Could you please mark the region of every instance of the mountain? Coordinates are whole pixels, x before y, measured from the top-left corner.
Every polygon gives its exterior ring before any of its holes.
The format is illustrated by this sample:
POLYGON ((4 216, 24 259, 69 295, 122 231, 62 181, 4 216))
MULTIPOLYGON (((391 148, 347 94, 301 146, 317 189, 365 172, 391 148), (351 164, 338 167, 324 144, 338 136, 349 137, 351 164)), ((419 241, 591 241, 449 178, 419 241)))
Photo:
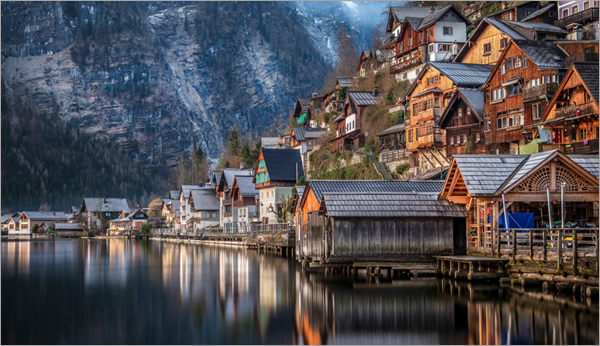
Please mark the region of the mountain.
POLYGON ((97 137, 109 139, 142 164, 149 167, 165 164, 172 167, 181 156, 200 145, 211 158, 218 158, 228 133, 235 124, 243 135, 256 137, 267 127, 283 129, 287 115, 296 99, 320 89, 328 72, 334 69, 337 59, 335 54, 337 26, 344 25, 355 38, 358 48, 370 48, 371 28, 381 20, 387 2, 32 2, 2 2, 2 93, 10 103, 17 98, 24 98, 38 113, 57 114, 62 121, 97 137))

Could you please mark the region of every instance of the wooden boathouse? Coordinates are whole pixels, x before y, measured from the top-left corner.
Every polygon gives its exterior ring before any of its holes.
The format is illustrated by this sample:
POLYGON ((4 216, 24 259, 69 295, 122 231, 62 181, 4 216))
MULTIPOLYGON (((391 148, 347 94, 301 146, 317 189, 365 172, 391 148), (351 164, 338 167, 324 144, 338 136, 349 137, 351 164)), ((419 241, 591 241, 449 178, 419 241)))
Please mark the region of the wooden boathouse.
POLYGON ((464 254, 466 250, 466 241, 464 231, 454 232, 464 229, 467 215, 463 207, 436 199, 443 183, 434 181, 348 181, 310 180, 306 187, 299 205, 298 217, 300 225, 296 239, 296 254, 299 260, 311 262, 334 263, 352 263, 369 261, 390 262, 413 261, 433 261, 433 256, 438 255, 464 254))

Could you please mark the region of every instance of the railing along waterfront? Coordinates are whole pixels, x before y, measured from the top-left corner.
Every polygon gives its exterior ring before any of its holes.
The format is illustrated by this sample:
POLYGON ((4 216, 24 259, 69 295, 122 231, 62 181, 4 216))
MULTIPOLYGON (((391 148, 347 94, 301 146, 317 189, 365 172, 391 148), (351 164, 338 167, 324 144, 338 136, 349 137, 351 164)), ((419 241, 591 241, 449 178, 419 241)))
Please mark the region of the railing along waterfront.
POLYGON ((575 227, 559 228, 507 228, 493 229, 494 234, 491 238, 491 252, 497 257, 504 255, 510 256, 514 262, 517 256, 524 253, 531 260, 549 261, 550 256, 557 262, 557 269, 561 270, 567 257, 571 257, 573 273, 576 275, 578 271, 577 259, 596 259, 596 271, 598 271, 599 251, 598 234, 599 236, 599 228, 595 227, 579 228, 575 227))

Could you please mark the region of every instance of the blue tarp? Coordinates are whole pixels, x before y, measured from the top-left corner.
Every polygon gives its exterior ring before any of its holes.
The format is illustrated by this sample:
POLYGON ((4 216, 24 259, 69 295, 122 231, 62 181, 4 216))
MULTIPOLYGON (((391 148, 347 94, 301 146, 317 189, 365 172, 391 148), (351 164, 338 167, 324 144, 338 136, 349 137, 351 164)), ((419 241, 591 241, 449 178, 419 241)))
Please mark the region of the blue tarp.
MULTIPOLYGON (((534 213, 507 213, 508 221, 508 228, 518 228, 522 229, 529 228, 534 228, 534 213)), ((499 228, 506 228, 504 214, 499 217, 499 228)))

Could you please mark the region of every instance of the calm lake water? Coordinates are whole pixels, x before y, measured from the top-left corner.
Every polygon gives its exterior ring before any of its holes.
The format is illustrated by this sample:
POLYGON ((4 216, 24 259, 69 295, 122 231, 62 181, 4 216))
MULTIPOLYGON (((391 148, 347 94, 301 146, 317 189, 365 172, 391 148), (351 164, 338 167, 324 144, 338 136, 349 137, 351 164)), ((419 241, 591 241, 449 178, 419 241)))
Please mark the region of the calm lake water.
POLYGON ((5 241, 1 243, 2 343, 37 344, 382 344, 599 344, 599 323, 598 304, 577 299, 565 306, 532 298, 494 285, 476 285, 444 279, 376 281, 365 278, 326 278, 321 274, 303 274, 294 260, 240 248, 203 245, 189 245, 150 241, 108 240, 41 240, 37 241, 5 241))

